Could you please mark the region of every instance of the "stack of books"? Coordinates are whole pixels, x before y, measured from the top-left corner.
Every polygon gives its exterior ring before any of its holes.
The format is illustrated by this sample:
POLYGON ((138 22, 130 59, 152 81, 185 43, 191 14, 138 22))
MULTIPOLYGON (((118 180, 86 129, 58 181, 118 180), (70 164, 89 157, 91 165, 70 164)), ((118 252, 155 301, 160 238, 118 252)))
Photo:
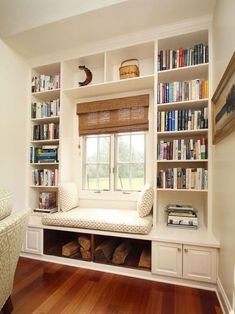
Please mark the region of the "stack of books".
POLYGON ((198 228, 198 219, 196 211, 191 205, 187 205, 169 204, 166 209, 167 213, 167 226, 190 228, 194 228, 194 229, 198 228))
POLYGON ((36 213, 46 214, 50 214, 54 213, 58 211, 58 210, 57 206, 56 208, 50 208, 46 209, 38 208, 33 209, 33 212, 36 213))
POLYGON ((58 211, 58 209, 56 206, 56 192, 40 192, 39 197, 39 208, 35 208, 33 211, 36 213, 44 213, 51 214, 58 211))
POLYGON ((58 162, 58 146, 56 145, 45 145, 41 147, 36 147, 34 146, 30 147, 30 162, 33 163, 53 163, 58 162))

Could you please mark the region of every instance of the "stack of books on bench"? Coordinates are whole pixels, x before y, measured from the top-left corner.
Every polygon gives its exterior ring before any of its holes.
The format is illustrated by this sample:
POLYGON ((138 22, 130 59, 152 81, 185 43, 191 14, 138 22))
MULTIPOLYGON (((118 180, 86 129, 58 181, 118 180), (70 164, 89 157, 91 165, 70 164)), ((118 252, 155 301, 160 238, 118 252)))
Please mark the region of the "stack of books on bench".
POLYGON ((42 213, 46 214, 50 214, 54 213, 58 211, 58 208, 56 207, 54 208, 47 208, 49 209, 37 208, 33 209, 34 214, 35 213, 39 213, 44 214, 42 213))
POLYGON ((166 209, 167 213, 167 226, 173 227, 177 227, 192 228, 197 229, 198 227, 198 219, 196 211, 191 205, 187 205, 169 204, 166 209))

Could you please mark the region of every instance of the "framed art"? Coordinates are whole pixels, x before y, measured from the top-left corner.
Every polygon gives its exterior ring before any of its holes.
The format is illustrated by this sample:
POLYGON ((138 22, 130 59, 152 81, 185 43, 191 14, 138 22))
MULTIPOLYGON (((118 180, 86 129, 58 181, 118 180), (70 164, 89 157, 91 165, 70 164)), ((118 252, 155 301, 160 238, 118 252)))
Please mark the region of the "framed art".
POLYGON ((235 130, 235 51, 218 85, 212 98, 212 117, 213 139, 213 144, 216 144, 223 139, 228 135, 235 130))

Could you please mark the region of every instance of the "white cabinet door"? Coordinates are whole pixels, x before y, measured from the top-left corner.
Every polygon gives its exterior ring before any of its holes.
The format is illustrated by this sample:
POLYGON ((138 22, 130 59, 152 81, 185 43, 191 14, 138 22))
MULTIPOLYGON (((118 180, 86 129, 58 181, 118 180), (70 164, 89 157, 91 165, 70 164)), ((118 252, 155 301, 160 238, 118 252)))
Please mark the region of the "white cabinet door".
POLYGON ((176 277, 182 277, 182 245, 180 244, 176 244, 160 242, 152 242, 152 273, 176 277))
POLYGON ((23 247, 23 251, 29 253, 31 253, 41 255, 43 254, 43 229, 37 228, 28 227, 27 230, 25 240, 23 247))
POLYGON ((202 281, 211 282, 216 282, 217 258, 217 250, 212 248, 192 246, 183 245, 183 277, 187 279, 202 281))

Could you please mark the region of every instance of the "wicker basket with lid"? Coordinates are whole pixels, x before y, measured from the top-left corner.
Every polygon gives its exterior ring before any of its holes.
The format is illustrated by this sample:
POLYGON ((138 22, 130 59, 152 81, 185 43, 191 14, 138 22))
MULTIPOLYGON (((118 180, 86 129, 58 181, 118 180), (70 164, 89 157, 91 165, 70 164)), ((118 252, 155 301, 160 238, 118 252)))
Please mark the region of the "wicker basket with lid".
POLYGON ((119 67, 120 79, 125 79, 129 78, 138 77, 139 75, 139 63, 138 59, 126 59, 128 60, 124 60, 121 64, 121 65, 120 69, 119 67), (137 64, 130 64, 131 62, 135 62, 137 64))

